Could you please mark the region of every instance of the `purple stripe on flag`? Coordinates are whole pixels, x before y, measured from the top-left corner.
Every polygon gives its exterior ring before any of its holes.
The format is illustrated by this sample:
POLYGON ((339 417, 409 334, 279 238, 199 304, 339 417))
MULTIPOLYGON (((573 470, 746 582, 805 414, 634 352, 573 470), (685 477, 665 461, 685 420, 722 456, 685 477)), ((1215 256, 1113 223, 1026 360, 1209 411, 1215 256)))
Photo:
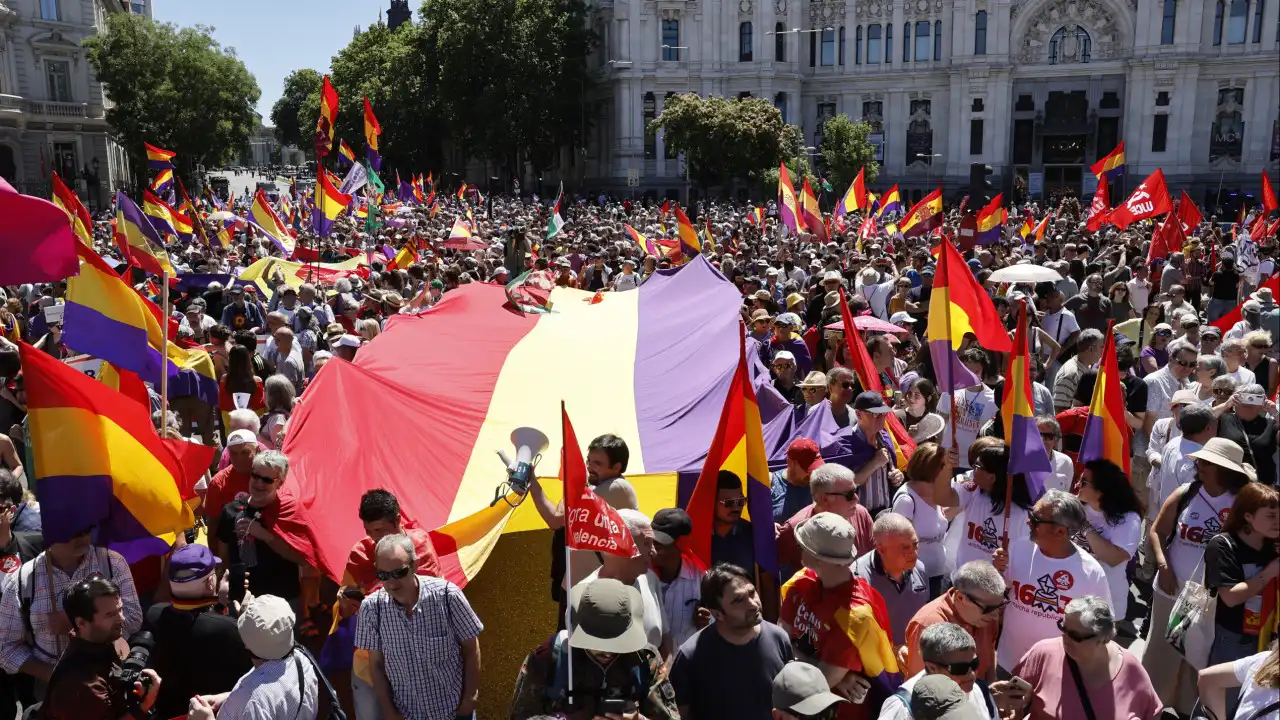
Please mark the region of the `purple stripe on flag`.
POLYGON ((990 229, 977 233, 976 243, 980 245, 996 244, 1000 242, 1003 236, 1004 225, 998 225, 990 229))
POLYGON ((37 477, 36 494, 40 505, 44 539, 46 543, 68 542, 77 534, 91 528, 96 530, 94 537, 95 544, 103 544, 122 555, 129 563, 166 552, 170 548, 167 543, 151 534, 114 495, 113 479, 106 475, 37 477))
POLYGON ((781 223, 790 229, 794 233, 799 234, 797 218, 795 214, 788 206, 781 202, 777 204, 778 217, 781 223))
POLYGON ((960 359, 948 340, 933 340, 928 343, 934 367, 934 376, 938 379, 937 388, 938 393, 946 392, 953 393, 958 389, 970 387, 979 383, 980 379, 961 363, 960 359))
POLYGON ((746 489, 753 533, 753 546, 756 563, 763 569, 774 574, 778 573, 778 567, 771 493, 768 475, 763 482, 749 474, 746 483, 746 489))
POLYGON ((1008 473, 1028 473, 1038 471, 1047 472, 1053 470, 1034 418, 1015 414, 1012 419, 1012 437, 1005 439, 1010 451, 1008 466, 1008 473))
MULTIPOLYGON (((161 369, 164 365, 159 351, 151 347, 145 330, 113 319, 93 308, 74 302, 66 302, 64 322, 64 343, 73 350, 111 362, 122 368, 137 373, 140 378, 157 386, 160 382, 161 369)), ((169 372, 171 377, 177 374, 178 368, 169 362, 169 372)))
POLYGON ((1104 459, 1114 461, 1114 459, 1106 457, 1105 448, 1106 419, 1092 414, 1087 417, 1077 461, 1083 463, 1093 460, 1104 459))

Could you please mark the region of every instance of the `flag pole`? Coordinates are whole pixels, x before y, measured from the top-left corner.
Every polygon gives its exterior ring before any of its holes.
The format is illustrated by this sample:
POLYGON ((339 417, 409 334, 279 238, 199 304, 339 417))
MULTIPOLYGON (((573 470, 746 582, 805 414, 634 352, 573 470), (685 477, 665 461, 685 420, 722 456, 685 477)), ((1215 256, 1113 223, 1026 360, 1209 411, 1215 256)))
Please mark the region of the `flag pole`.
MULTIPOLYGON (((561 470, 562 492, 562 506, 566 512, 565 531, 566 535, 565 550, 565 571, 566 599, 564 615, 564 624, 566 635, 571 633, 572 590, 573 584, 570 546, 573 540, 569 535, 570 530, 568 521, 570 504, 568 493, 567 473, 565 469, 566 463, 566 449, 564 445, 564 437, 566 433, 565 420, 567 414, 563 398, 561 402, 562 444, 561 452, 562 456, 561 470)), ((570 708, 574 706, 573 655, 571 647, 566 647, 567 667, 567 678, 566 695, 570 708)))
POLYGON ((169 279, 167 271, 162 271, 161 302, 162 311, 161 330, 162 337, 160 389, 161 403, 160 426, 158 430, 163 438, 163 431, 167 424, 167 415, 169 402, 168 395, 168 371, 169 367, 168 352, 169 339, 168 326, 170 311, 169 279))
MULTIPOLYGON (((1009 466, 1006 466, 1006 482, 1003 519, 1003 526, 1001 538, 1001 547, 1007 556, 1009 548, 1009 535, 1008 531, 1011 514, 1011 507, 1013 499, 1013 488, 1014 482, 1013 475, 1007 471, 1009 466)), ((1019 299, 1019 329, 1016 334, 1026 334, 1029 321, 1026 310, 1026 303, 1025 299, 1019 299)), ((1013 378, 1005 377, 1005 393, 1011 392, 1010 386, 1013 382, 1013 378)), ((1005 441, 1010 451, 1012 450, 1012 437, 1006 437, 1005 441)), ((1011 352, 1016 353, 1021 352, 1021 347, 1014 347, 1011 352)))

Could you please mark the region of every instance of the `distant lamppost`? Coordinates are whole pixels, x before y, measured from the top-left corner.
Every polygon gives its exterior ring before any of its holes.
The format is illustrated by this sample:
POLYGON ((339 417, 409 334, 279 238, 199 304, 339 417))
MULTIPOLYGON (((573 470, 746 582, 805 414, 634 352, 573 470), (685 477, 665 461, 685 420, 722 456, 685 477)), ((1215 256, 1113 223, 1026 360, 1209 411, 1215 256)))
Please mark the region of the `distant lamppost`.
POLYGON ((90 202, 91 209, 96 212, 100 205, 100 176, 99 174, 100 162, 98 158, 94 157, 91 162, 84 167, 82 171, 82 176, 86 183, 86 195, 90 202))
MULTIPOLYGON (((926 182, 927 186, 931 185, 931 172, 933 160, 935 158, 940 158, 944 156, 939 153, 931 154, 917 153, 916 157, 927 163, 926 176, 926 182)), ((927 187, 925 192, 931 192, 931 190, 927 187)))

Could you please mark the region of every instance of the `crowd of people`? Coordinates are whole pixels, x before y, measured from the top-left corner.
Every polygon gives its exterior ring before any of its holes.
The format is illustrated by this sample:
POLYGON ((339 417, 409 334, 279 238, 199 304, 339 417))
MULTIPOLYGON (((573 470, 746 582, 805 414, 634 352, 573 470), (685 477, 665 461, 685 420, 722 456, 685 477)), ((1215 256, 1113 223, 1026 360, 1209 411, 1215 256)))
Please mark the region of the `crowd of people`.
MULTIPOLYGON (((646 516, 626 475, 630 454, 624 437, 600 435, 587 448, 588 483, 620 515, 640 554, 627 558, 576 550, 553 568, 549 591, 562 626, 529 652, 513 684, 509 718, 949 719, 1156 718, 1167 706, 1184 716, 1253 720, 1276 713, 1280 660, 1273 637, 1280 536, 1276 398, 1280 312, 1267 281, 1275 271, 1276 238, 1235 237, 1211 216, 1168 261, 1148 261, 1151 227, 1086 231, 1078 206, 1060 205, 1043 242, 1024 246, 1019 238, 962 250, 1011 336, 1026 302, 1036 425, 1053 470, 1035 478, 1009 471, 1010 449, 1002 435, 1005 356, 968 341, 959 358, 980 383, 941 394, 924 335, 935 273, 934 237, 858 236, 858 221, 830 238, 780 233, 773 205, 760 215, 723 203, 696 208, 704 257, 743 294, 742 319, 774 391, 800 420, 824 413, 846 432, 847 463, 827 462, 813 439, 795 438, 770 480, 773 517, 744 519, 747 479, 722 471, 717 479, 710 568, 702 568, 682 549, 695 521, 675 503, 646 516), (1131 470, 1078 455, 1108 331, 1113 332, 1132 441, 1131 470), (1208 663, 1190 661, 1165 633, 1180 589, 1198 581, 1214 595, 1208 663), (853 316, 881 321, 864 341, 885 393, 865 390, 840 327, 842 289, 853 316), (1021 264, 1042 265, 1061 279, 1013 285, 991 281, 993 271, 1021 264), (777 564, 756 556, 751 524, 772 522, 776 533, 777 564), (918 445, 898 464, 885 423, 894 414, 918 445), (1240 306, 1242 319, 1224 331, 1210 324, 1240 306), (1124 647, 1136 634, 1146 640, 1141 659, 1124 647)), ((545 238, 548 208, 536 198, 493 197, 474 209, 474 233, 489 249, 459 252, 443 247, 457 212, 410 206, 389 212, 378 229, 345 217, 327 238, 298 238, 320 263, 367 257, 372 263, 328 282, 273 274, 249 283, 238 278, 255 260, 281 255, 270 241, 232 222, 227 246, 173 243, 166 250, 182 279, 169 296, 181 346, 207 349, 217 370, 218 403, 174 396, 165 415, 152 388, 157 432, 219 448, 201 492, 200 523, 166 556, 133 564, 93 542, 93 529, 46 543, 29 467, 23 380, 15 342, 70 360, 57 312, 65 282, 0 288, 0 504, 0 571, 0 717, 89 718, 321 718, 343 710, 359 720, 473 718, 481 686, 484 626, 460 587, 444 579, 428 533, 404 525, 397 498, 383 489, 366 492, 356 510, 368 535, 354 547, 337 593, 276 531, 291 460, 282 452, 291 417, 327 362, 353 360, 395 314, 423 312, 466 283, 509 283, 527 272, 559 286, 594 292, 632 292, 682 259, 640 247, 626 226, 652 239, 672 237, 675 222, 659 205, 599 198, 564 205, 564 230, 545 238), (340 677, 314 659, 329 629, 333 604, 339 620, 355 617, 354 648, 340 677), (143 629, 154 638, 148 669, 130 674, 125 650, 143 629), (399 267, 382 247, 413 249, 413 262, 399 267)), ((564 558, 564 511, 534 481, 528 497, 555 535, 552 557, 564 558)), ((95 250, 114 264, 123 263, 105 212, 95 226, 95 250)), ((144 294, 155 291, 136 270, 121 270, 144 294)), ((941 235, 959 237, 953 211, 941 235)))

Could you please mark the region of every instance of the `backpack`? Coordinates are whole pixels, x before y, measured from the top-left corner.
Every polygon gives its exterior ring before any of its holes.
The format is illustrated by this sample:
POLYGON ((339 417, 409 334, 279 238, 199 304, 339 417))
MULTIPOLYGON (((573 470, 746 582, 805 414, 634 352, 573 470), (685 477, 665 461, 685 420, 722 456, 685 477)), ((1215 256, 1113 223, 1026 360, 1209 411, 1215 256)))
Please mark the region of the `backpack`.
POLYGON ((1166 548, 1171 545, 1177 533, 1177 528, 1176 524, 1177 520, 1198 493, 1202 486, 1200 479, 1195 479, 1187 485, 1185 490, 1178 500, 1174 517, 1175 522, 1174 526, 1170 532, 1163 540, 1166 548))
MULTIPOLYGON (((568 691, 569 665, 569 653, 567 649, 568 630, 560 630, 552 641, 552 661, 549 665, 545 682, 547 700, 553 703, 566 699, 573 700, 568 691)), ((630 691, 633 697, 639 699, 646 696, 653 680, 648 663, 641 663, 632 667, 630 691)))
MULTIPOLYGON (((25 638, 33 647, 38 648, 30 616, 34 600, 34 585, 35 561, 22 564, 17 581, 19 589, 20 609, 25 629, 25 638)), ((99 564, 106 566, 107 579, 114 580, 114 569, 112 565, 109 550, 105 548, 95 547, 94 551, 99 554, 99 564)))

